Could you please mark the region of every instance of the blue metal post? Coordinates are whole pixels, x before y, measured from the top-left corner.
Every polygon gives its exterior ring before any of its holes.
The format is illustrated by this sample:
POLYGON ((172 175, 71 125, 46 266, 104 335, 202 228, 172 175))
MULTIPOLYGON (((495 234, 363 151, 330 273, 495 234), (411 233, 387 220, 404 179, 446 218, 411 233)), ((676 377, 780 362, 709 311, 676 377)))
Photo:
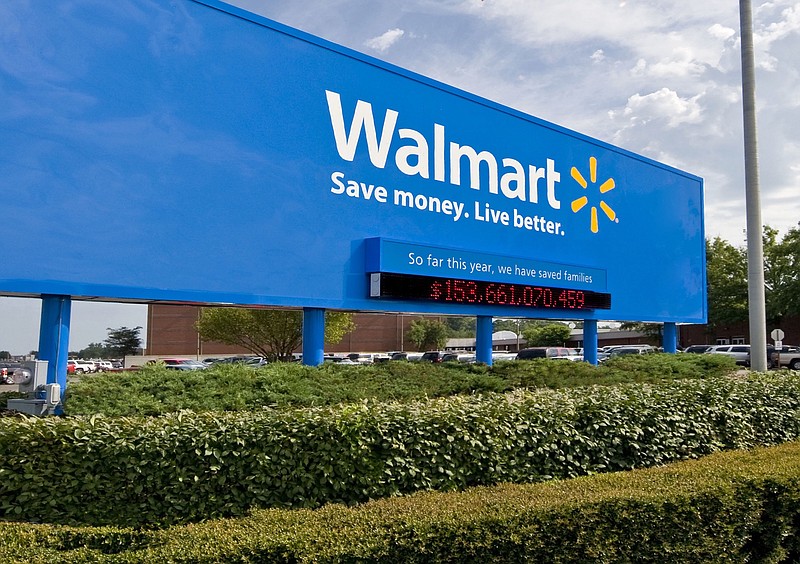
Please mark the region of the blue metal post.
POLYGON ((598 341, 598 325, 597 320, 591 319, 585 319, 583 322, 583 353, 585 361, 593 365, 597 365, 598 361, 598 353, 597 349, 598 341))
POLYGON ((677 324, 674 322, 665 322, 663 326, 663 341, 662 345, 665 353, 676 353, 677 349, 677 324))
POLYGON ((66 391, 67 381, 67 364, 69 348, 69 336, 71 312, 71 296, 55 295, 42 295, 42 302, 40 322, 40 331, 38 355, 38 359, 48 361, 47 378, 47 383, 56 383, 60 385, 62 402, 66 391))
POLYGON ((493 325, 491 316, 478 315, 477 317, 476 338, 476 358, 477 362, 484 363, 488 365, 492 365, 492 341, 493 325))
POLYGON ((324 341, 325 319, 325 310, 321 308, 303 308, 303 347, 302 352, 303 356, 302 361, 304 365, 313 366, 318 366, 322 364, 324 360, 324 341))

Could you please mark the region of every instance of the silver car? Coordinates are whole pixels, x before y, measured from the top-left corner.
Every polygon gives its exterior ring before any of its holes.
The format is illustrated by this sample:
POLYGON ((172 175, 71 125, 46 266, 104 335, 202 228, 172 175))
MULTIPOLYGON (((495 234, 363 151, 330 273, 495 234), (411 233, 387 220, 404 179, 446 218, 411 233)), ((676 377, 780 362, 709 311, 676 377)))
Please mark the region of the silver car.
POLYGON ((713 345, 703 354, 721 354, 733 357, 737 365, 745 366, 749 366, 750 362, 750 345, 713 345))

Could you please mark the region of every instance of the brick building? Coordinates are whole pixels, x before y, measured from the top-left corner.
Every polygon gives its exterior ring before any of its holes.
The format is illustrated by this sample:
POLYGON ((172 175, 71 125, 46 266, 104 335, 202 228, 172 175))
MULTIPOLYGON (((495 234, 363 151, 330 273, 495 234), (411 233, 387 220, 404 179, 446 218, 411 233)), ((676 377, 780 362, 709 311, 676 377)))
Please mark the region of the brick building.
MULTIPOLYGON (((749 327, 749 321, 717 326, 712 330, 706 325, 679 325, 679 345, 684 348, 690 345, 699 344, 750 344, 749 327)), ((767 331, 768 341, 771 345, 769 337, 770 332, 777 327, 785 332, 783 343, 789 345, 800 345, 800 317, 784 318, 780 324, 767 324, 767 331)))
MULTIPOLYGON (((195 327, 201 307, 193 305, 174 305, 150 304, 148 308, 147 337, 147 348, 144 354, 150 356, 190 356, 200 358, 250 353, 243 348, 200 339, 195 327)), ((337 345, 326 345, 326 352, 379 352, 415 350, 407 341, 405 334, 414 320, 423 316, 408 314, 382 313, 354 313, 355 330, 347 335, 337 345)), ((599 345, 624 344, 638 344, 648 342, 647 336, 637 332, 600 330, 598 337, 599 345)), ((519 346, 525 347, 525 340, 509 339, 494 341, 494 350, 514 351, 519 346)), ((475 344, 473 339, 451 339, 447 348, 452 349, 474 350, 475 344)), ((583 347, 582 333, 576 329, 567 345, 583 347)), ((443 319, 435 316, 424 316, 433 319, 443 319)))
MULTIPOLYGON (((243 348, 201 339, 195 327, 201 307, 193 305, 177 305, 149 304, 148 310, 146 355, 159 356, 173 355, 190 356, 219 356, 249 353, 243 348)), ((373 352, 413 350, 405 340, 405 334, 413 320, 422 317, 414 315, 374 313, 354 313, 355 330, 344 337, 342 341, 335 345, 326 345, 326 352, 373 352)), ((430 318, 441 319, 437 317, 425 316, 430 318)))

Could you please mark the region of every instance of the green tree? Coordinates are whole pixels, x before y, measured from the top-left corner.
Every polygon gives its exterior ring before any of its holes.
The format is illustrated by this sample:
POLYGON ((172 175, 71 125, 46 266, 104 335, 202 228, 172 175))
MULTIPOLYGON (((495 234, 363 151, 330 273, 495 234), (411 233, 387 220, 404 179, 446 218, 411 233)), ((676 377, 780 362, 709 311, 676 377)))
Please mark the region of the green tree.
POLYGON ((422 318, 412 322, 406 334, 407 340, 413 344, 419 351, 438 350, 443 348, 447 342, 448 334, 448 328, 446 324, 440 321, 422 318))
POLYGON ((789 230, 782 240, 778 241, 777 231, 767 226, 764 230, 764 235, 763 239, 765 264, 764 269, 765 282, 766 316, 769 325, 779 325, 784 317, 800 315, 800 230, 793 228, 789 230))
POLYGON ((133 355, 141 348, 142 340, 140 336, 141 327, 128 328, 124 326, 116 329, 108 328, 108 336, 103 343, 108 356, 114 358, 121 358, 127 355, 133 355))
POLYGON ((706 241, 708 319, 709 329, 713 332, 716 326, 748 320, 748 284, 746 252, 742 249, 737 248, 717 236, 714 240, 706 241))
POLYGON ((477 320, 475 316, 469 317, 457 317, 451 316, 445 318, 444 322, 448 329, 448 337, 453 338, 467 338, 474 337, 476 332, 476 324, 477 320))
POLYGON ((9 351, 0 351, 0 360, 7 360, 11 358, 11 355, 9 351))
POLYGON ((101 343, 91 343, 85 348, 78 352, 78 357, 87 359, 96 358, 105 358, 116 357, 116 354, 109 354, 109 349, 101 343))
MULTIPOLYGON (((201 337, 205 340, 240 346, 253 353, 271 360, 287 359, 302 345, 302 332, 303 316, 301 311, 293 310, 274 310, 239 308, 204 308, 200 314, 196 327, 201 337)), ((351 314, 340 312, 325 311, 325 342, 331 344, 339 342, 344 336, 355 328, 351 314)))
POLYGON ((545 326, 550 324, 553 322, 547 320, 529 319, 516 319, 501 318, 493 320, 493 332, 506 331, 511 331, 515 333, 519 332, 521 336, 525 331, 532 328, 545 326))
POLYGON ((527 327, 522 331, 522 335, 528 346, 561 346, 569 340, 571 334, 571 330, 567 325, 560 323, 550 323, 543 325, 536 325, 527 327))

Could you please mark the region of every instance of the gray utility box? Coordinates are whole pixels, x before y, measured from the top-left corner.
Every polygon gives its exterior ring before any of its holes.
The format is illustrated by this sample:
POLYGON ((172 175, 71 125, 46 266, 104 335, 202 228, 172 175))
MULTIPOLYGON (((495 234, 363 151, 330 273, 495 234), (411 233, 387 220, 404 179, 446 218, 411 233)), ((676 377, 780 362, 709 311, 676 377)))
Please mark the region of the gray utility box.
POLYGON ((60 403, 61 388, 59 384, 47 384, 47 375, 48 365, 47 361, 36 360, 23 362, 23 366, 27 369, 25 378, 18 382, 20 392, 26 393, 28 397, 23 399, 9 399, 7 403, 7 409, 37 416, 52 414, 60 403))

